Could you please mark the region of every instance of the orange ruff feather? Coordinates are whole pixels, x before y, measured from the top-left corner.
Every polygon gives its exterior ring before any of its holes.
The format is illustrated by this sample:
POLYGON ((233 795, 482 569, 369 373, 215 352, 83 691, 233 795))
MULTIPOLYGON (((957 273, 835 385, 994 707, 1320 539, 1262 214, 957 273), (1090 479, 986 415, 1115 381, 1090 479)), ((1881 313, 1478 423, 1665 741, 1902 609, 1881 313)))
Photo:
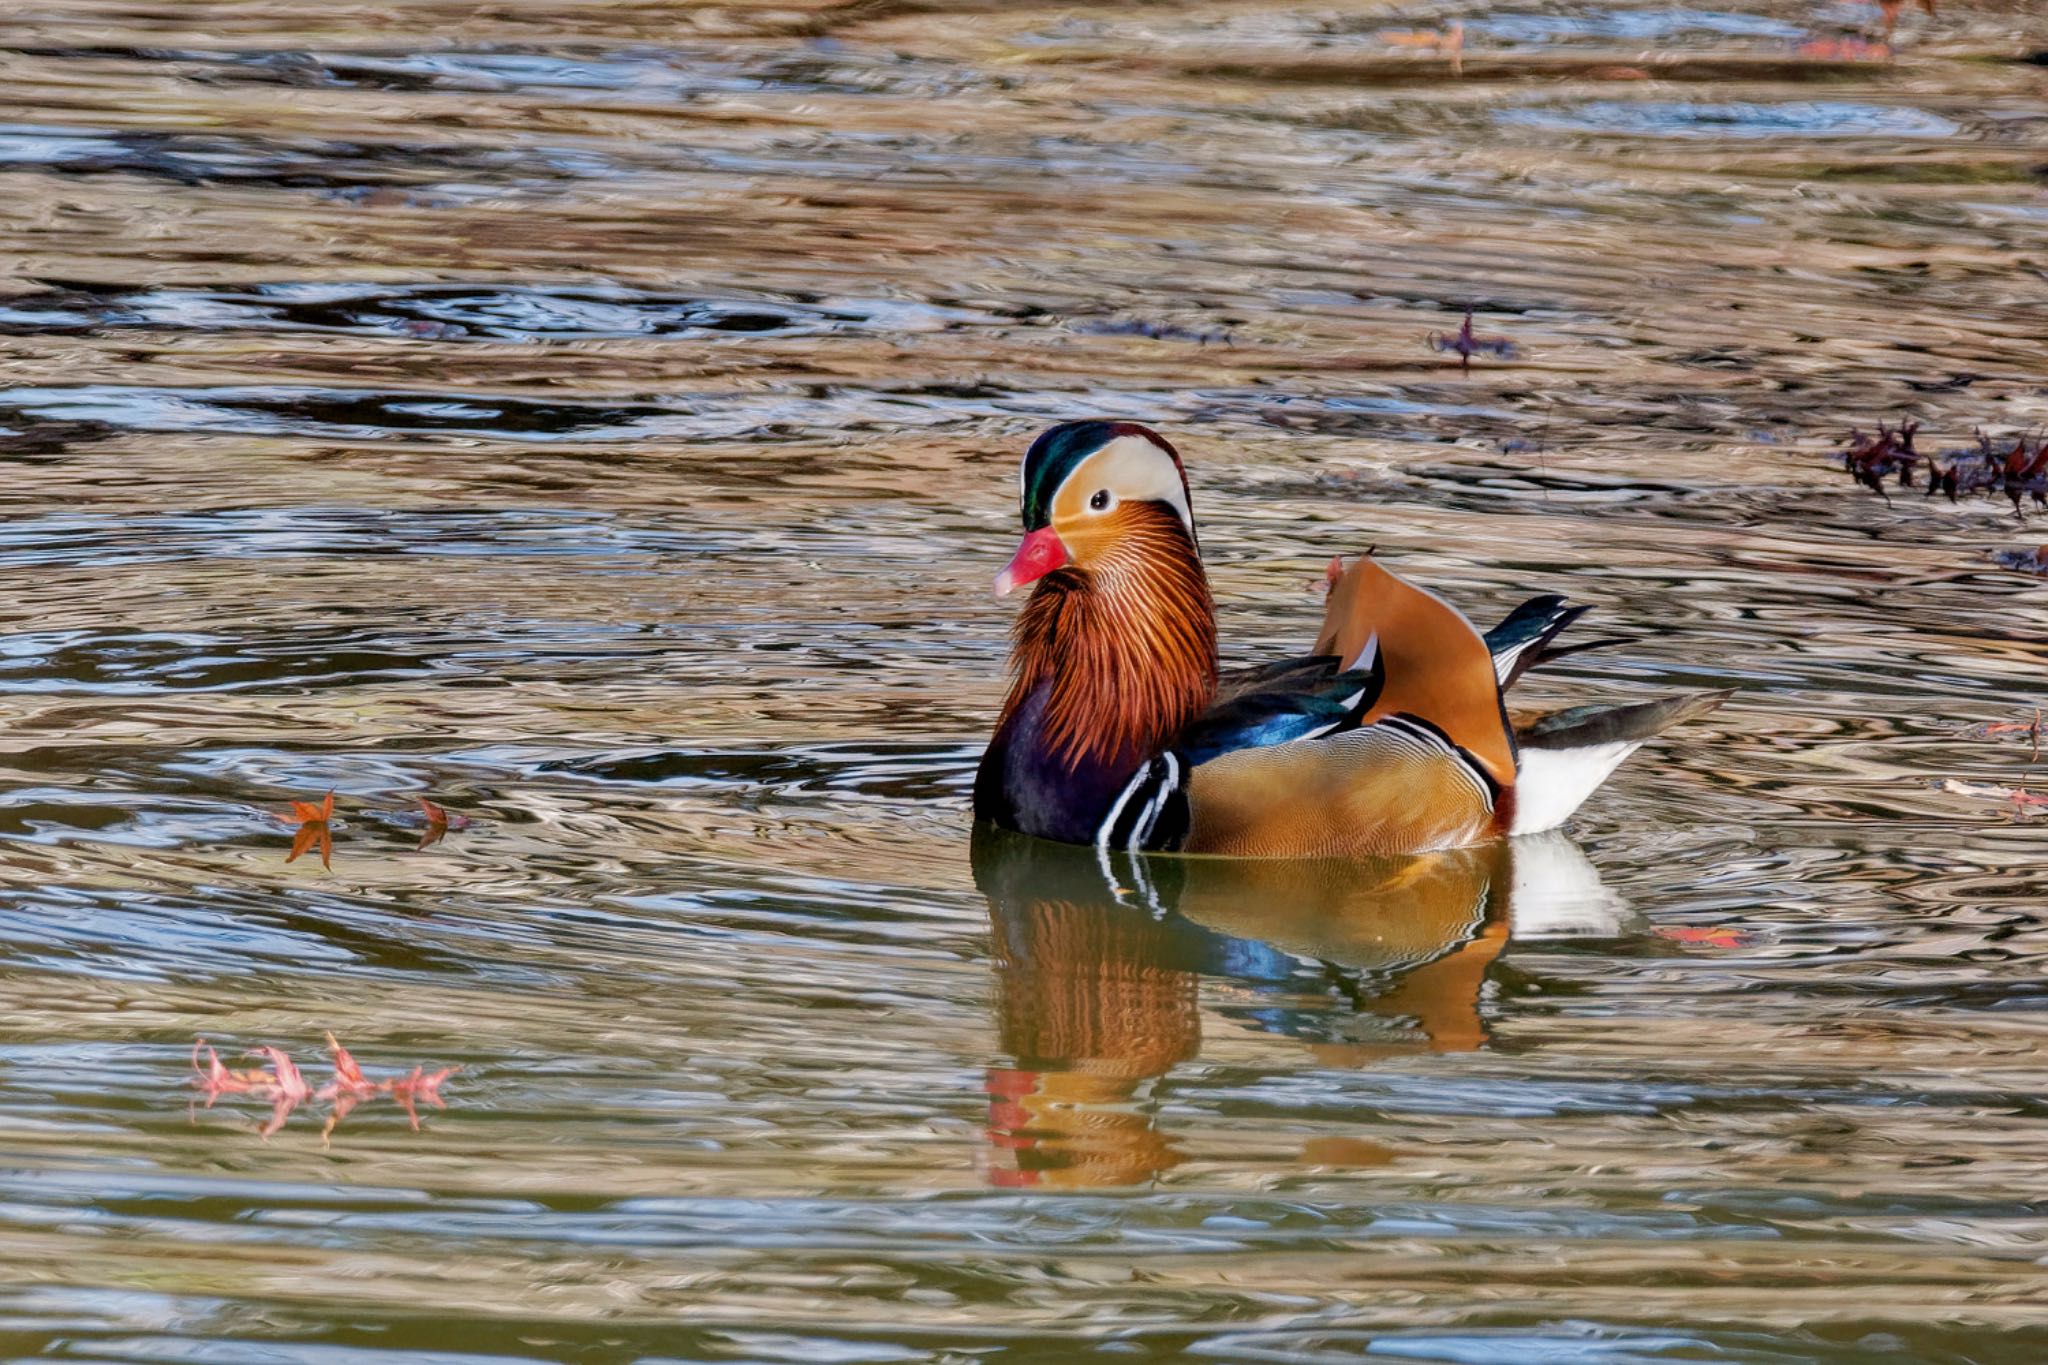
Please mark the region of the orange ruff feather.
POLYGON ((1042 682, 1050 679, 1045 735, 1052 754, 1071 768, 1085 761, 1135 763, 1148 759, 1205 709, 1216 693, 1217 661, 1213 602, 1199 558, 1185 529, 1169 508, 1129 503, 1120 510, 1105 549, 1086 570, 1070 565, 1044 577, 1017 621, 1011 656, 1016 679, 1004 708, 1002 724, 1042 682))

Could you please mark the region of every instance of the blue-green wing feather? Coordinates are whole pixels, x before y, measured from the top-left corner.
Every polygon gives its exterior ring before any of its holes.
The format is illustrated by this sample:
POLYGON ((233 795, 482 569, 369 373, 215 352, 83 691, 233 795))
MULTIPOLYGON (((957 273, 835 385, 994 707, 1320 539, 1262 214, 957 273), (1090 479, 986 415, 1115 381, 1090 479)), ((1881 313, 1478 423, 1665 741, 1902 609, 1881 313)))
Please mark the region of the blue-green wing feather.
POLYGON ((1229 692, 1178 736, 1173 748, 1195 766, 1228 752, 1319 737, 1355 728, 1380 694, 1385 675, 1378 657, 1368 668, 1338 672, 1334 660, 1317 659, 1295 660, 1274 666, 1266 686, 1247 678, 1245 687, 1229 692))

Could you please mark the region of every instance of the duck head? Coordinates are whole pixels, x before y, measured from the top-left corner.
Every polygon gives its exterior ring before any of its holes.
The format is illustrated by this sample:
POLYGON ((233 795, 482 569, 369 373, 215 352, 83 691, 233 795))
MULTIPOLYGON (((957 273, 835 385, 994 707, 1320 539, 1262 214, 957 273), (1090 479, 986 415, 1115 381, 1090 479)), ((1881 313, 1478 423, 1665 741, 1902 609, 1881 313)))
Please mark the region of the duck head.
POLYGON ((1027 451, 1021 473, 1021 502, 1025 536, 1014 557, 995 580, 999 597, 1069 566, 1091 573, 1128 565, 1145 542, 1156 541, 1171 523, 1177 523, 1189 551, 1198 550, 1186 479, 1179 455, 1167 440, 1145 426, 1131 422, 1085 421, 1057 425, 1039 436, 1027 451))
POLYGON ((1136 423, 1089 421, 1056 426, 1034 441, 1024 459, 1020 484, 1025 540, 995 583, 1002 595, 1029 584, 1033 591, 1015 626, 1011 663, 1015 677, 978 791, 978 809, 1025 831, 1067 839, 1107 808, 1139 765, 1152 759, 1214 696, 1217 672, 1213 607, 1196 540, 1187 484, 1178 455, 1163 437, 1136 423))

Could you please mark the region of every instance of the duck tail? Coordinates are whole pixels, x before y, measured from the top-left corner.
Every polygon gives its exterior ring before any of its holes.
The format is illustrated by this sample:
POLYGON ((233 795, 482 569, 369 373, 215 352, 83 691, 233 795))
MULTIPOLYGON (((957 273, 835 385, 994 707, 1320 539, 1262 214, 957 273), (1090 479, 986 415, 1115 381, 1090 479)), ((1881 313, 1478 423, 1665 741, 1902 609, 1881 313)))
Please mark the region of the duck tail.
POLYGON ((1546 594, 1525 601, 1496 626, 1485 632, 1484 638, 1492 656, 1500 686, 1504 692, 1531 668, 1586 650, 1631 642, 1630 637, 1610 637, 1558 647, 1553 643, 1557 636, 1590 609, 1586 605, 1570 606, 1561 595, 1546 594))
POLYGON ((1626 758, 1647 741, 1675 724, 1705 715, 1729 699, 1731 689, 1680 695, 1650 702, 1612 706, 1582 706, 1538 716, 1515 730, 1519 753, 1512 835, 1524 835, 1554 828, 1568 819, 1626 758))

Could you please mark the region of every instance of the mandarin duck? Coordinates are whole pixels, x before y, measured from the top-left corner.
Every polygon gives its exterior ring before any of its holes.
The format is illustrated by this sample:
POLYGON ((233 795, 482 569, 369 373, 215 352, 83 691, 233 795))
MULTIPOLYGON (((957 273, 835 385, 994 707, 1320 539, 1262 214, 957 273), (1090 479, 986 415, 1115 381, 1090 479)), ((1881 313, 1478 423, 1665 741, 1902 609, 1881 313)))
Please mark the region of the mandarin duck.
POLYGON ((1452 606, 1367 556, 1333 569, 1324 623, 1310 655, 1227 673, 1219 671, 1215 617, 1181 456, 1163 436, 1135 422, 1081 421, 1052 427, 1030 445, 1020 473, 1024 540, 995 581, 998 595, 1033 586, 1013 633, 1011 688, 975 778, 974 816, 1006 829, 1110 852, 1177 852, 1264 857, 1350 857, 1423 853, 1550 829, 1564 822, 1631 752, 1671 725, 1710 712, 1730 694, 1724 691, 1510 718, 1503 694, 1531 666, 1573 651, 1553 640, 1583 611, 1552 595, 1531 599, 1484 636, 1452 606))

